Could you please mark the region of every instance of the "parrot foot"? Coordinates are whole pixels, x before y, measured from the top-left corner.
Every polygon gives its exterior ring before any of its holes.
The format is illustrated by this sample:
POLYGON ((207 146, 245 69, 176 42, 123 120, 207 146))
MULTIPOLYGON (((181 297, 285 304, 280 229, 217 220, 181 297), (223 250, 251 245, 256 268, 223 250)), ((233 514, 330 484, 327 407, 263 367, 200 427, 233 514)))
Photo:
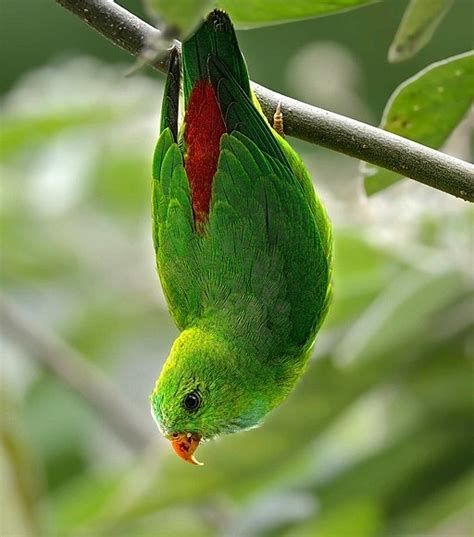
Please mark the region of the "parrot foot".
POLYGON ((134 64, 125 74, 126 77, 132 76, 145 67, 167 57, 172 49, 175 45, 174 38, 178 35, 177 28, 165 26, 164 29, 157 38, 147 40, 139 54, 138 58, 134 64))
POLYGON ((281 102, 282 101, 278 102, 277 108, 274 114, 273 119, 273 128, 280 136, 284 137, 284 129, 283 114, 281 108, 281 102))

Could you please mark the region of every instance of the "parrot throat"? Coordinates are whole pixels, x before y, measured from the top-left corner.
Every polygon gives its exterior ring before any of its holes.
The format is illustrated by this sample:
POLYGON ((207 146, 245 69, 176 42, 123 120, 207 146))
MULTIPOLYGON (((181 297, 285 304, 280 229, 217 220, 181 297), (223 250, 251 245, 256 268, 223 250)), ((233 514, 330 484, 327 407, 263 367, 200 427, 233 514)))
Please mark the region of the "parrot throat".
POLYGON ((203 79, 197 81, 190 95, 186 112, 184 138, 186 146, 185 168, 191 189, 194 218, 197 230, 200 231, 208 220, 212 189, 213 178, 216 172, 220 151, 220 138, 226 131, 225 126, 213 87, 209 81, 203 79))

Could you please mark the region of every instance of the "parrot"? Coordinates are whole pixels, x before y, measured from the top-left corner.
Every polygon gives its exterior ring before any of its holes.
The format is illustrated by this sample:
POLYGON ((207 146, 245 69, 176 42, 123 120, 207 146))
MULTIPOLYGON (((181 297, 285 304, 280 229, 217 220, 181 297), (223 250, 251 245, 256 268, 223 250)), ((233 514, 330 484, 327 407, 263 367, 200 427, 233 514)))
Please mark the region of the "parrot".
POLYGON ((332 234, 330 221, 301 159, 282 135, 282 109, 277 110, 275 129, 266 118, 251 88, 247 68, 230 18, 224 11, 214 10, 182 44, 181 51, 175 47, 171 53, 161 112, 160 134, 153 157, 152 202, 153 239, 158 273, 170 314, 179 331, 150 396, 152 417, 178 456, 189 463, 200 464, 194 454, 200 443, 220 436, 258 427, 265 416, 288 396, 306 368, 319 329, 327 313, 332 292, 332 234))

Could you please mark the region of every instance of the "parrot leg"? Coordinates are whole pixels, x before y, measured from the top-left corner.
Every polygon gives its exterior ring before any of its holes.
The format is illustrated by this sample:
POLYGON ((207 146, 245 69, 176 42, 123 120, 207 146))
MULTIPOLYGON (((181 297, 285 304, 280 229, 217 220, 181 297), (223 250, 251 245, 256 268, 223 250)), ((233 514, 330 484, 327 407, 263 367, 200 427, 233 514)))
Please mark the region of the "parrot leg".
POLYGON ((135 74, 146 66, 166 57, 175 45, 175 39, 179 36, 179 32, 175 27, 162 25, 163 29, 158 37, 154 39, 147 39, 136 61, 132 66, 125 74, 126 78, 135 74))
POLYGON ((284 131, 283 114, 281 108, 281 102, 278 102, 277 108, 274 114, 273 119, 273 128, 280 136, 284 137, 284 131))

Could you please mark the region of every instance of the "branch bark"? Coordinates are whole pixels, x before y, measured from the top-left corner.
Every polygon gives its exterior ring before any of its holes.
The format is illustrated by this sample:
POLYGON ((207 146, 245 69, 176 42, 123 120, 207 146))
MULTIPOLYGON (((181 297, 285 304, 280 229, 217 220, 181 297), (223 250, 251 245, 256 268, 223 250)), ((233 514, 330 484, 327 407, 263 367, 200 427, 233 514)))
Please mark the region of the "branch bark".
MULTIPOLYGON (((471 202, 474 202, 474 169, 473 165, 394 134, 358 121, 281 95, 255 83, 251 83, 266 116, 271 119, 279 102, 281 102, 285 123, 285 132, 289 135, 336 151, 390 170, 434 188, 471 202)), ((160 32, 112 1, 102 0, 56 0, 56 2, 79 17, 91 27, 120 47, 135 56, 139 57, 145 46, 157 38, 160 32)), ((158 71, 166 72, 166 59, 159 59, 152 64, 158 71)))
POLYGON ((106 425, 129 447, 134 450, 143 450, 150 442, 152 438, 149 428, 142 418, 141 414, 134 405, 104 373, 84 358, 75 350, 62 340, 42 327, 38 325, 23 312, 20 307, 13 303, 6 296, 1 296, 0 311, 1 329, 5 334, 19 343, 24 349, 46 369, 66 383, 70 388, 79 393, 82 397, 101 417, 106 425))

